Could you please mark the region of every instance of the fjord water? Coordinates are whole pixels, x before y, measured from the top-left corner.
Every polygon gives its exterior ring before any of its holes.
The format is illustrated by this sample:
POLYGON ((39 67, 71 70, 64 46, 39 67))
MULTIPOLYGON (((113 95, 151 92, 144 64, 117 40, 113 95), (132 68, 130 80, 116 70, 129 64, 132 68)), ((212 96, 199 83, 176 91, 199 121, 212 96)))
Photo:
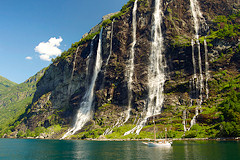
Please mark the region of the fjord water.
POLYGON ((50 140, 40 140, 18 139, 0 139, 0 159, 3 160, 3 159, 34 160, 42 159, 46 160, 51 159, 51 160, 76 159, 86 159, 90 160, 95 159, 99 160, 106 159, 116 159, 120 160, 137 159, 171 160, 184 160, 182 159, 191 160, 199 159, 208 160, 235 160, 240 159, 240 154, 239 150, 240 146, 240 142, 231 141, 227 142, 207 141, 174 141, 173 146, 171 147, 155 148, 151 148, 142 144, 141 142, 104 142, 86 141, 82 141, 50 140))

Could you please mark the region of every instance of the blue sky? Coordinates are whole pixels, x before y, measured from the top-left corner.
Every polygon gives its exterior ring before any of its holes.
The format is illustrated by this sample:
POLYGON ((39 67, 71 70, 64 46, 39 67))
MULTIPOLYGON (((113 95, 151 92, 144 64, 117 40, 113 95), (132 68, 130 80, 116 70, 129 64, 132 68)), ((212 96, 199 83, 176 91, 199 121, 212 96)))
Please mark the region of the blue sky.
POLYGON ((62 51, 67 50, 71 45, 73 43, 80 40, 83 34, 89 31, 94 26, 99 23, 104 15, 115 12, 120 10, 123 5, 127 3, 128 0, 1 0, 0 3, 0 75, 8 79, 17 83, 22 83, 31 76, 32 76, 43 68, 48 66, 52 62, 49 62, 49 56, 44 54, 44 46, 53 46, 56 52, 55 56, 59 53, 58 47, 62 51), (42 55, 42 59, 40 59, 40 55, 42 55), (51 37, 52 39, 48 42, 51 37))

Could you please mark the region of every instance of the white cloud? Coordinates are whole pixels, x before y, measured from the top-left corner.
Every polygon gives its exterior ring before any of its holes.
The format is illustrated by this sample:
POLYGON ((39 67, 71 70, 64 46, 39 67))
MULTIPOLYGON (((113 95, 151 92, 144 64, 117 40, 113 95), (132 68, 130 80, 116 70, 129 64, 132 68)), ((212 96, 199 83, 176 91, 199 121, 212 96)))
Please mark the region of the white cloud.
POLYGON ((32 57, 29 57, 29 56, 24 59, 28 60, 32 60, 32 57))
POLYGON ((64 40, 60 37, 58 38, 54 37, 52 38, 50 38, 48 42, 43 42, 39 43, 39 45, 35 47, 35 52, 41 53, 40 54, 40 59, 47 61, 51 61, 51 59, 57 56, 61 55, 62 51, 58 48, 60 45, 60 43, 64 40))
POLYGON ((44 55, 40 55, 40 59, 47 61, 51 61, 51 59, 49 55, 43 54, 44 55))

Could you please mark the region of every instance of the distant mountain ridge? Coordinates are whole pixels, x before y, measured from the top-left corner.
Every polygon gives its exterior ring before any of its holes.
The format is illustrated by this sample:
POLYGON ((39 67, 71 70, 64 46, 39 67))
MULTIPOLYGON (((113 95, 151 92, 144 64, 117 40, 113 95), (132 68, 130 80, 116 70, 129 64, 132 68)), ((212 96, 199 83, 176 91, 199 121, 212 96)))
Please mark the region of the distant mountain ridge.
POLYGON ((1 76, 0 77, 0 92, 1 92, 5 89, 13 86, 17 84, 17 83, 11 81, 6 78, 5 78, 1 76))
POLYGON ((43 75, 45 71, 45 69, 43 69, 33 76, 24 82, 20 84, 16 84, 16 83, 10 81, 3 77, 0 77, 0 84, 2 84, 2 90, 0 90, 0 130, 10 123, 11 123, 20 115, 25 111, 26 106, 32 102, 32 99, 34 94, 36 90, 36 86, 37 82, 43 75))

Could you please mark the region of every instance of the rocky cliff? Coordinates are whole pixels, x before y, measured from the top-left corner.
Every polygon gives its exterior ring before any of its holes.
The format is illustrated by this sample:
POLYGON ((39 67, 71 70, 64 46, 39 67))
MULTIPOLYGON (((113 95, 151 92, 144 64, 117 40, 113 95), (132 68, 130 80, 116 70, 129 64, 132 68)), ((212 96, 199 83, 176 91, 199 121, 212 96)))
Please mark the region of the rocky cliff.
MULTIPOLYGON (((190 0, 160 0, 160 5, 156 6, 156 0, 138 0, 136 4, 131 0, 119 12, 101 23, 95 33, 90 33, 74 44, 52 63, 38 83, 32 104, 27 108, 25 113, 19 118, 20 124, 16 127, 14 132, 20 136, 41 136, 47 138, 61 138, 68 129, 73 127, 79 118, 78 113, 91 83, 93 74, 95 68, 99 45, 101 46, 102 66, 96 80, 93 94, 94 98, 90 108, 91 115, 90 120, 71 138, 96 138, 100 136, 111 138, 140 138, 152 136, 152 120, 155 119, 158 130, 159 139, 167 127, 169 137, 199 137, 222 136, 222 116, 224 112, 219 109, 226 96, 231 92, 239 92, 240 48, 240 33, 239 29, 240 21, 239 9, 240 3, 235 0, 190 0), (162 39, 162 69, 164 73, 164 88, 163 95, 164 99, 161 105, 161 111, 150 114, 147 113, 150 96, 149 75, 150 56, 152 55, 154 36, 161 29, 162 39), (134 17, 136 15, 136 43, 133 48, 134 52, 134 71, 132 76, 131 89, 129 91, 129 67, 133 43, 134 17), (153 22, 157 20, 154 15, 158 6, 161 10, 161 28, 154 32, 153 22), (143 118, 147 118, 139 135, 133 134, 122 136, 128 131, 143 123, 143 118), (201 11, 196 15, 198 22, 194 21, 194 12, 198 7, 201 11), (100 37, 100 28, 103 28, 101 44, 99 43, 100 37), (134 5, 137 5, 136 14, 133 13, 134 5), (195 30, 198 23, 199 28, 195 30), (231 81, 232 86, 228 86, 231 81), (128 113, 130 117, 126 118, 128 113), (128 109, 130 103, 130 111, 128 109)), ((157 106, 158 100, 153 98, 154 104, 157 106)), ((238 121, 240 120, 237 112, 238 121)))

